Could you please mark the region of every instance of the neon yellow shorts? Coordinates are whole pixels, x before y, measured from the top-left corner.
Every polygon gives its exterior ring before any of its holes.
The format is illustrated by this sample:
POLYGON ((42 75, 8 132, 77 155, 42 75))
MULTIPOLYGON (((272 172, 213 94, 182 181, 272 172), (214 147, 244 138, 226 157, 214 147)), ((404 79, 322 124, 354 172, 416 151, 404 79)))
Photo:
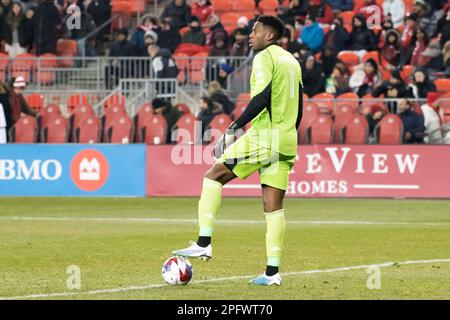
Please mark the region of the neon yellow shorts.
POLYGON ((216 161, 225 164, 235 175, 241 179, 245 179, 252 174, 257 171, 259 172, 260 180, 261 185, 267 185, 282 190, 286 190, 288 186, 290 172, 295 162, 295 156, 287 156, 260 146, 249 141, 248 136, 244 135, 238 139, 238 140, 225 150, 224 154, 216 161))

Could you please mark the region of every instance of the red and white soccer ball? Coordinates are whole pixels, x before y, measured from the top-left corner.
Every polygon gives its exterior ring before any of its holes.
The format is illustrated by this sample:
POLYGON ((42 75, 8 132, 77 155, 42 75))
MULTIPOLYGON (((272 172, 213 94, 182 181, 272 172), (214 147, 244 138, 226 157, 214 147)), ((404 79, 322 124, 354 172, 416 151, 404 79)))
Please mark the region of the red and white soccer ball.
POLYGON ((162 275, 165 282, 170 285, 184 285, 188 284, 192 277, 193 273, 193 268, 191 264, 187 258, 174 256, 165 261, 162 268, 162 275))

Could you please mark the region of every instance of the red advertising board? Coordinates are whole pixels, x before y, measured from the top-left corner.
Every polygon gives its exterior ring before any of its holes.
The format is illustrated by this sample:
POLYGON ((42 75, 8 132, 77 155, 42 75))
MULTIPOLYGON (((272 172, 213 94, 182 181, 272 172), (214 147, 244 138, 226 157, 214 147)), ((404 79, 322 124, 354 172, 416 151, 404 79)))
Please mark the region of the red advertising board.
MULTIPOLYGON (((299 146, 297 159, 291 175, 287 196, 292 197, 355 197, 420 198, 450 198, 450 146, 396 145, 316 145, 314 146, 299 146)), ((152 196, 199 196, 201 191, 202 178, 213 162, 211 154, 211 146, 147 146, 147 195, 152 196)), ((245 180, 236 179, 224 187, 223 195, 228 196, 260 196, 259 176, 255 174, 245 180)))

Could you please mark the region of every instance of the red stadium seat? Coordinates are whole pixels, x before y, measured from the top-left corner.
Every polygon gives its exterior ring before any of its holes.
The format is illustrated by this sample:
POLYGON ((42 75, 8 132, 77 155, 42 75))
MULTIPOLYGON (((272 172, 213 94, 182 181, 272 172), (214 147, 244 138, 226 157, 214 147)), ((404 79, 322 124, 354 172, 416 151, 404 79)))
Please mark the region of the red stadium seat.
POLYGON ((114 94, 106 101, 104 103, 104 108, 106 109, 114 105, 120 105, 124 107, 125 107, 126 103, 126 98, 124 95, 120 94, 114 94))
POLYGON ((439 93, 444 94, 450 92, 450 79, 446 78, 435 79, 434 83, 436 86, 437 90, 439 93))
POLYGON ((367 144, 368 140, 369 127, 366 119, 363 115, 359 114, 354 114, 352 117, 345 125, 341 130, 341 134, 340 135, 342 139, 341 142, 347 144, 367 144))
POLYGON ((24 77, 24 78, 26 82, 30 82, 30 73, 33 68, 35 55, 30 54, 27 53, 23 54, 16 55, 12 62, 12 77, 15 78, 20 76, 24 77))
POLYGON ((189 76, 190 76, 189 80, 191 83, 198 84, 204 81, 205 79, 205 70, 207 62, 208 53, 200 53, 195 56, 193 56, 191 61, 190 68, 189 76))
POLYGON ((378 137, 378 143, 383 145, 394 144, 401 144, 403 141, 403 130, 404 132, 403 124, 401 119, 398 115, 394 114, 388 114, 383 117, 375 129, 378 137))
POLYGON ((112 5, 111 16, 113 19, 111 22, 111 30, 113 31, 118 29, 127 28, 129 27, 131 21, 132 9, 131 5, 126 1, 115 1, 111 3, 112 5))
POLYGON ((56 116, 52 117, 45 127, 42 128, 41 133, 41 141, 47 143, 64 143, 68 142, 68 131, 69 127, 67 119, 61 115, 56 116))
POLYGON ((44 104, 44 96, 40 94, 38 94, 34 93, 36 94, 31 94, 26 96, 25 99, 28 105, 33 109, 38 112, 43 108, 44 104))
POLYGON ((167 135, 167 124, 165 118, 161 115, 154 115, 153 117, 148 119, 144 125, 142 131, 143 143, 153 145, 165 144, 167 135))
POLYGON ((57 58, 55 54, 48 53, 39 56, 37 61, 35 65, 37 78, 37 81, 42 84, 50 84, 54 82, 55 78, 55 73, 54 69, 58 67, 58 63, 57 58))
POLYGON ((9 58, 8 54, 2 53, 0 53, 0 81, 5 82, 6 78, 6 73, 8 69, 9 65, 9 58))
POLYGON ((259 4, 259 7, 263 9, 265 15, 266 14, 273 14, 275 13, 275 9, 279 6, 279 4, 278 0, 261 0, 259 4))
POLYGON ((352 69, 352 68, 360 63, 358 55, 353 52, 347 51, 343 51, 338 54, 337 58, 341 60, 347 65, 348 69, 352 69))
POLYGON ((242 101, 238 101, 240 102, 237 102, 234 111, 233 109, 232 118, 234 120, 236 120, 245 110, 247 108, 248 102, 242 101))
POLYGON ((216 115, 211 121, 204 135, 204 141, 208 141, 212 143, 213 143, 219 139, 224 132, 228 129, 232 122, 231 118, 227 115, 223 113, 216 115))
POLYGON ((404 81, 408 81, 409 79, 412 75, 414 71, 414 66, 410 65, 404 65, 400 73, 401 76, 404 81))
POLYGON ((59 39, 57 43, 57 51, 59 55, 63 55, 63 56, 68 54, 72 56, 76 56, 78 52, 77 41, 68 39, 59 39))
POLYGON ((223 13, 231 12, 233 9, 233 0, 213 0, 211 1, 213 8, 214 12, 219 15, 223 13))
POLYGON ((377 51, 370 51, 363 55, 362 62, 366 62, 369 59, 373 59, 376 63, 380 63, 379 54, 379 52, 377 51))
POLYGON ((238 1, 233 1, 233 11, 236 12, 252 12, 252 17, 253 19, 253 14, 255 7, 255 1, 253 0, 240 0, 238 1))
POLYGON ((302 118, 298 132, 298 138, 299 144, 303 145, 307 143, 307 130, 311 125, 312 122, 319 116, 320 112, 316 104, 309 102, 308 103, 304 103, 303 110, 302 118))
POLYGON ((37 122, 35 118, 31 116, 21 116, 11 129, 10 135, 12 143, 33 143, 37 142, 38 138, 38 129, 37 122))
POLYGON ((190 60, 188 54, 180 52, 181 53, 174 53, 172 56, 179 70, 178 79, 179 82, 182 83, 185 81, 186 77, 186 73, 189 69, 190 60))
POLYGON ((320 114, 311 124, 307 131, 307 140, 309 144, 328 144, 333 143, 334 139, 334 127, 333 122, 330 116, 325 114, 320 114))
POLYGON ((142 129, 147 121, 149 119, 153 117, 153 111, 151 103, 146 103, 140 107, 134 118, 134 124, 136 129, 135 132, 135 137, 134 141, 137 143, 141 142, 143 138, 141 134, 142 133, 142 129))
POLYGON ((320 112, 329 114, 333 113, 334 109, 334 96, 330 93, 318 93, 312 97, 312 102, 314 102, 318 107, 320 112))
POLYGON ((345 11, 338 14, 342 17, 344 26, 347 31, 350 32, 351 32, 352 28, 352 24, 353 16, 356 14, 352 11, 345 11))
POLYGON ((74 143, 99 143, 100 141, 101 130, 100 125, 100 120, 94 115, 86 115, 83 119, 74 129, 75 134, 74 137, 74 143))
POLYGON ((79 94, 77 95, 72 95, 67 98, 67 102, 66 102, 69 112, 72 112, 77 106, 82 105, 89 105, 88 98, 86 95, 79 94))
POLYGON ((359 99, 358 95, 352 92, 347 92, 349 93, 344 93, 336 97, 336 108, 338 108, 343 105, 352 106, 354 109, 356 111, 359 105, 359 99))
POLYGON ((241 16, 237 13, 232 12, 228 12, 223 14, 222 14, 220 18, 221 22, 225 27, 227 26, 231 26, 235 28, 236 28, 237 21, 241 16))
POLYGON ((59 105, 53 104, 49 104, 40 111, 38 120, 39 126, 40 127, 42 128, 46 126, 51 118, 55 116, 58 116, 62 114, 59 105))
POLYGON ((191 114, 185 114, 176 123, 172 132, 172 141, 176 141, 177 144, 195 144, 199 140, 197 137, 197 124, 198 122, 195 117, 191 114))
POLYGON ((107 128, 107 142, 111 143, 126 144, 131 143, 134 134, 133 129, 133 122, 126 114, 122 114, 115 117, 107 128))
POLYGON ((236 101, 247 101, 247 102, 251 100, 251 96, 250 93, 245 93, 247 92, 243 93, 242 93, 237 96, 236 101))
POLYGON ((112 122, 116 116, 128 115, 127 114, 125 108, 121 105, 115 105, 110 107, 105 111, 105 112, 102 118, 102 126, 103 128, 102 141, 107 142, 108 136, 107 129, 111 126, 112 122))
POLYGON ((357 109, 353 106, 345 105, 341 105, 335 109, 335 119, 334 123, 335 127, 335 142, 338 143, 342 141, 341 132, 341 130, 347 123, 355 114, 357 109))
POLYGON ((90 105, 78 105, 74 110, 70 117, 70 122, 72 130, 71 131, 70 139, 71 141, 75 141, 75 129, 79 127, 80 124, 86 117, 91 116, 95 116, 93 109, 90 105))
POLYGON ((175 107, 181 112, 182 112, 183 115, 188 115, 192 114, 192 112, 190 108, 187 104, 182 103, 178 103, 175 107))

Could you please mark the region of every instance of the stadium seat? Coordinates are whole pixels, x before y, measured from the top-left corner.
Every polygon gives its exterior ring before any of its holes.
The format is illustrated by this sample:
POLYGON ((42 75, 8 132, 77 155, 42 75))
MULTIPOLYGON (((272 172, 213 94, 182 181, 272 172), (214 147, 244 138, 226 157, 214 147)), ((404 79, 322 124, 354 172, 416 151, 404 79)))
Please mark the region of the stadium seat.
POLYGON ((94 110, 93 110, 92 106, 88 105, 78 105, 73 111, 69 119, 70 126, 71 128, 70 141, 75 141, 75 129, 79 127, 80 123, 88 116, 95 116, 94 110))
POLYGON ((135 134, 134 141, 137 143, 141 142, 143 138, 141 134, 142 133, 142 129, 147 120, 154 116, 152 107, 151 103, 145 103, 145 104, 141 106, 138 110, 138 111, 134 117, 135 134))
POLYGON ((307 144, 328 144, 333 143, 334 139, 334 126, 332 121, 331 116, 324 114, 319 114, 316 118, 307 129, 307 144))
POLYGON ((6 74, 8 70, 9 64, 9 58, 8 54, 2 53, 0 53, 0 81, 5 82, 6 78, 6 74))
POLYGON ((64 116, 60 115, 55 115, 47 124, 46 126, 42 128, 41 133, 41 142, 48 143, 64 143, 68 142, 68 133, 69 125, 67 120, 64 116))
POLYGON ((405 82, 408 82, 409 79, 412 75, 414 71, 414 66, 410 65, 404 65, 401 70, 400 74, 402 78, 405 82))
POLYGON ((279 5, 279 4, 278 0, 261 0, 259 4, 259 7, 263 9, 265 15, 266 14, 273 15, 275 14, 275 10, 279 5))
POLYGON ((240 0, 238 1, 232 1, 233 5, 233 12, 237 12, 243 15, 242 12, 252 12, 252 18, 253 18, 255 6, 255 1, 253 0, 240 0))
POLYGON ((77 43, 75 40, 63 39, 59 39, 57 43, 57 54, 59 58, 57 61, 59 67, 67 68, 75 66, 74 65, 74 57, 77 56, 78 52, 77 43))
POLYGON ((12 62, 12 78, 16 78, 20 76, 24 77, 24 78, 26 82, 30 82, 31 77, 30 73, 33 69, 35 56, 31 54, 26 53, 24 54, 20 54, 16 56, 15 57, 12 62))
POLYGON ((344 93, 336 97, 336 108, 338 108, 343 105, 350 106, 352 106, 355 111, 356 111, 359 105, 359 99, 358 95, 352 92, 347 92, 349 93, 344 93))
POLYGON ((224 132, 228 129, 232 122, 231 118, 227 115, 223 113, 216 115, 211 121, 207 129, 204 134, 203 140, 208 142, 213 143, 219 139, 224 132))
POLYGON ((176 142, 178 144, 193 144, 202 139, 198 139, 197 136, 198 133, 196 124, 198 123, 196 118, 191 114, 185 114, 178 120, 174 127, 174 129, 171 134, 171 140, 176 142))
POLYGON ((415 0, 404 0, 405 10, 405 16, 409 16, 410 15, 414 12, 414 4, 415 0))
POLYGON ((74 142, 79 143, 99 143, 101 134, 100 121, 95 115, 86 115, 83 119, 74 129, 75 134, 74 137, 74 142))
POLYGON ((111 14, 112 19, 111 24, 111 31, 115 31, 115 30, 124 28, 128 28, 131 22, 132 10, 132 9, 128 1, 114 1, 113 3, 112 1, 111 14))
POLYGON ((52 84, 55 80, 55 73, 54 69, 58 67, 58 63, 56 55, 48 53, 39 56, 35 64, 37 79, 36 79, 40 84, 47 85, 52 84))
POLYGON ((146 144, 153 145, 165 144, 167 135, 167 124, 165 118, 161 115, 155 115, 148 119, 143 126, 141 135, 143 138, 142 142, 146 144))
POLYGON ((21 116, 10 130, 10 140, 14 143, 34 143, 38 141, 38 129, 37 122, 35 118, 31 116, 21 116))
POLYGON ((350 71, 352 68, 360 63, 359 61, 359 57, 354 52, 348 51, 343 51, 338 54, 337 58, 343 61, 347 66, 350 71))
POLYGON ((205 79, 205 70, 207 62, 207 57, 210 55, 207 53, 200 53, 195 56, 193 56, 191 61, 190 68, 189 77, 189 81, 194 84, 198 84, 202 83, 205 79))
POLYGON ((388 114, 383 117, 376 127, 375 129, 376 135, 378 138, 378 143, 383 145, 400 144, 403 142, 403 125, 402 121, 398 115, 394 114, 388 114))
POLYGON ((345 11, 338 14, 341 16, 343 20, 344 28, 349 32, 351 32, 352 28, 352 24, 353 16, 356 14, 352 11, 345 11))
POLYGON ((182 112, 183 115, 188 115, 192 114, 192 112, 190 108, 187 104, 182 103, 178 103, 175 107, 181 112, 182 112))
POLYGON ((311 125, 312 122, 319 116, 320 112, 318 107, 315 103, 309 102, 305 103, 304 102, 302 118, 298 132, 298 138, 299 144, 303 145, 307 143, 307 138, 306 136, 307 130, 311 125))
POLYGON ((245 110, 247 108, 248 102, 242 101, 238 101, 236 104, 234 111, 233 109, 232 118, 234 120, 236 120, 245 110))
POLYGON ((434 83, 436 86, 437 90, 439 93, 444 94, 450 92, 450 79, 446 78, 435 79, 434 83))
POLYGON ((67 98, 67 103, 66 101, 67 108, 69 112, 73 112, 73 111, 77 106, 84 105, 89 105, 88 98, 86 95, 78 94, 76 95, 72 95, 67 98))
POLYGON ((215 13, 219 15, 224 14, 222 13, 232 12, 234 6, 233 5, 234 0, 211 0, 212 6, 215 13))
POLYGON ((131 13, 133 16, 137 16, 139 12, 139 14, 141 14, 145 12, 145 7, 146 3, 145 0, 128 0, 122 2, 129 3, 131 6, 131 13))
POLYGON ((124 107, 125 107, 126 103, 126 98, 124 95, 120 94, 114 94, 106 101, 104 103, 104 108, 107 109, 112 106, 115 105, 120 105, 124 107))
POLYGON ((242 93, 237 96, 236 101, 246 101, 247 103, 251 100, 251 96, 250 93, 242 93))
POLYGON ((59 106, 55 104, 50 104, 45 107, 39 112, 38 123, 40 128, 46 127, 48 123, 52 117, 61 115, 62 114, 59 106))
POLYGON ((34 93, 36 94, 32 94, 25 96, 25 99, 30 108, 38 112, 43 108, 44 104, 44 96, 40 94, 34 93))
POLYGON ((373 59, 376 63, 380 63, 379 54, 379 52, 377 51, 368 51, 370 52, 365 53, 363 57, 362 58, 362 62, 365 62, 369 59, 373 59))
POLYGON ((335 100, 334 96, 330 93, 319 93, 313 96, 311 101, 315 103, 318 107, 320 112, 329 114, 333 113, 334 109, 334 100, 335 100))
POLYGON ((356 113, 356 109, 354 106, 348 105, 341 105, 335 109, 335 121, 334 119, 335 133, 334 135, 335 139, 335 143, 338 143, 342 141, 341 132, 341 130, 347 123, 356 113))
POLYGON ((107 141, 104 142, 123 144, 131 143, 134 135, 133 128, 133 123, 131 119, 125 114, 120 114, 113 119, 107 128, 107 141))
POLYGON ((102 136, 102 140, 103 142, 107 142, 108 136, 107 129, 111 126, 112 122, 116 116, 128 115, 123 105, 115 105, 110 107, 109 107, 105 112, 102 118, 102 125, 103 129, 102 136))
POLYGON ((368 123, 366 119, 363 115, 359 114, 354 114, 346 124, 342 128, 340 134, 341 138, 341 142, 345 144, 368 144, 368 138, 369 128, 368 123))

